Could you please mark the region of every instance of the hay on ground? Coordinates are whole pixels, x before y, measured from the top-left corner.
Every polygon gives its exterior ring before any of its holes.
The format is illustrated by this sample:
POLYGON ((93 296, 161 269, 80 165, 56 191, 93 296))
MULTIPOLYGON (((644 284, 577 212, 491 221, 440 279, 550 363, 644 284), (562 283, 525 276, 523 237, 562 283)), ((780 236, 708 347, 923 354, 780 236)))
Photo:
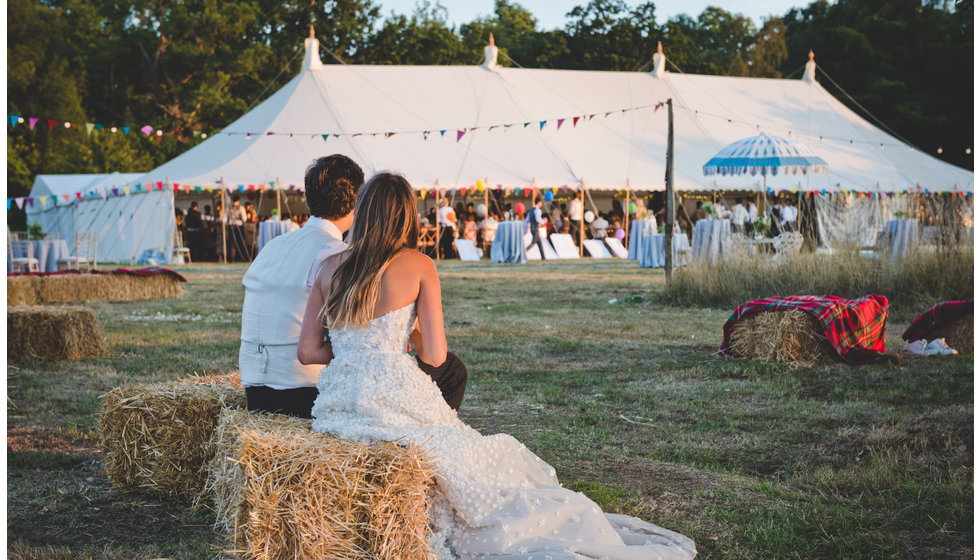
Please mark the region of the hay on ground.
POLYGON ((311 431, 311 421, 276 415, 224 410, 215 433, 215 455, 208 467, 207 495, 217 514, 217 525, 229 533, 230 553, 242 558, 311 560, 325 558, 429 559, 433 553, 425 538, 428 530, 427 494, 435 475, 421 450, 415 447, 404 448, 392 443, 367 444, 351 442, 311 431))
POLYGON ((140 276, 125 274, 66 274, 42 277, 39 292, 40 302, 115 301, 152 299, 181 297, 182 291, 179 280, 168 274, 160 274, 152 276, 140 276))
POLYGON ((37 305, 40 301, 40 296, 39 292, 41 279, 37 276, 27 275, 21 276, 7 276, 7 306, 20 305, 37 305))
POLYGON ((34 359, 59 361, 66 360, 77 360, 102 355, 107 347, 103 331, 96 315, 92 310, 80 307, 70 306, 38 307, 24 306, 7 307, 7 337, 8 359, 14 361, 34 359))
POLYGON ((974 315, 971 313, 951 322, 936 332, 935 338, 945 338, 947 345, 955 349, 961 354, 974 354, 974 315))
POLYGON ((805 365, 811 365, 819 362, 832 361, 835 354, 824 336, 822 325, 811 315, 801 310, 776 310, 753 313, 743 317, 733 325, 730 337, 730 346, 732 355, 740 358, 753 358, 805 365))
POLYGON ((213 456, 211 441, 220 413, 224 408, 245 408, 247 402, 237 373, 225 376, 194 377, 176 382, 130 385, 115 389, 104 395, 100 410, 99 429, 106 475, 118 489, 188 502, 197 498, 205 483, 205 465, 213 456))

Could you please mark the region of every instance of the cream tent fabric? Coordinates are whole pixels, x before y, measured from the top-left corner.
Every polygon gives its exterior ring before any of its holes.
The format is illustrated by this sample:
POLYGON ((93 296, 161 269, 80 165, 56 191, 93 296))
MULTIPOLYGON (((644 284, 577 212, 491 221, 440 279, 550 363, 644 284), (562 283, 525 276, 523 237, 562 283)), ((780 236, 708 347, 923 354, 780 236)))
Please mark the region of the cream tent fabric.
POLYGON ((662 57, 653 73, 502 68, 496 65, 492 46, 483 66, 368 66, 320 64, 316 39, 306 39, 306 60, 300 74, 259 106, 191 150, 145 175, 140 181, 233 187, 272 182, 279 188, 301 187, 305 168, 316 157, 333 153, 349 154, 370 174, 384 169, 404 173, 416 189, 467 187, 484 178, 491 187, 587 187, 591 189, 664 189, 667 111, 654 106, 672 97, 675 117, 675 187, 680 190, 761 190, 762 176, 703 177, 702 165, 727 143, 762 132, 790 137, 827 161, 830 172, 823 175, 779 175, 767 179, 773 189, 880 192, 903 191, 919 187, 933 191, 973 191, 973 174, 904 145, 847 109, 815 81, 684 75, 662 72, 662 57))
POLYGON ((172 249, 172 238, 175 226, 173 196, 172 190, 140 192, 131 187, 143 173, 129 174, 112 173, 104 174, 37 175, 30 196, 36 198, 43 196, 57 196, 57 204, 50 201, 43 205, 38 202, 26 207, 28 223, 38 222, 45 232, 57 232, 68 243, 70 251, 74 254, 75 233, 79 231, 92 231, 97 233, 97 256, 99 262, 135 263, 150 255, 159 264, 168 264, 172 249), (119 196, 111 194, 114 187, 121 193, 129 185, 131 194, 119 196), (101 193, 104 188, 108 194, 104 199, 101 193), (82 200, 78 199, 75 193, 82 193, 82 200), (67 202, 62 195, 69 195, 67 202))

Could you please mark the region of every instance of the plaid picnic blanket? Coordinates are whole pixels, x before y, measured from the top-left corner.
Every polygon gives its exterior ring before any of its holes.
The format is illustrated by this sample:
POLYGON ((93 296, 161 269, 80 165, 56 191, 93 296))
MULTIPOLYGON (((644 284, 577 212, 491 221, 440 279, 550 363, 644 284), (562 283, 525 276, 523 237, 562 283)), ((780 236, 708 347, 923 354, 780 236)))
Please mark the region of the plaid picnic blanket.
POLYGON ((724 339, 718 353, 725 356, 730 356, 731 331, 736 322, 746 315, 763 311, 786 310, 799 310, 814 316, 823 327, 825 336, 839 356, 850 365, 873 363, 885 353, 885 327, 888 315, 888 304, 886 296, 870 295, 854 300, 829 295, 825 296, 775 296, 745 303, 739 306, 724 325, 724 339))
POLYGON ((171 276, 181 282, 187 282, 186 278, 174 271, 169 269, 157 267, 147 267, 149 268, 137 269, 92 270, 90 271, 68 270, 47 272, 42 273, 36 272, 28 272, 8 273, 8 276, 37 276, 42 277, 64 275, 91 274, 115 274, 137 276, 153 276, 162 274, 171 276))
POLYGON ((934 334, 946 326, 951 322, 973 313, 973 299, 963 301, 949 301, 940 303, 916 317, 912 323, 901 336, 906 341, 911 341, 923 339, 932 339, 934 334))

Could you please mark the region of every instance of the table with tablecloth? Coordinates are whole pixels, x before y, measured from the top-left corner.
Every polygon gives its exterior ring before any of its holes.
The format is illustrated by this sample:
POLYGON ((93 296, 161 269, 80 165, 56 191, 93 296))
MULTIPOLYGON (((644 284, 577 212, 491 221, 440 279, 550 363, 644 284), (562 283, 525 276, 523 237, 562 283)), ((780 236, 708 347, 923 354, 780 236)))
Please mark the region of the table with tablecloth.
POLYGON ((274 238, 300 228, 296 223, 290 220, 267 220, 259 223, 258 249, 259 251, 270 241, 274 238))
POLYGON ((692 255, 694 262, 716 262, 726 257, 730 249, 731 237, 731 225, 729 220, 721 220, 703 219, 696 222, 692 243, 692 255))
MULTIPOLYGON (((53 272, 58 270, 58 264, 59 260, 71 257, 66 240, 57 240, 47 240, 27 241, 32 245, 33 251, 33 257, 38 260, 40 272, 53 272)), ((28 256, 22 242, 13 242, 14 257, 21 258, 28 256)), ((8 254, 7 265, 7 269, 8 273, 13 272, 12 259, 8 254)))
MULTIPOLYGON (((651 234, 646 234, 641 237, 641 248, 638 257, 640 268, 657 268, 664 267, 666 263, 666 252, 665 247, 666 239, 666 235, 662 233, 655 233, 651 234)), ((674 250, 673 251, 673 264, 678 266, 678 251, 682 251, 690 249, 690 245, 685 234, 676 231, 673 237, 674 250)))
POLYGON ((644 235, 654 234, 657 233, 657 223, 655 218, 646 218, 631 222, 629 228, 630 230, 627 250, 628 250, 627 258, 630 260, 638 260, 642 252, 643 240, 644 235))
POLYGON ((916 249, 919 241, 918 230, 918 222, 913 219, 895 219, 887 222, 884 229, 891 234, 890 259, 896 259, 903 258, 916 249))
POLYGON ((521 220, 499 222, 491 249, 490 263, 515 263, 522 264, 527 262, 526 248, 523 241, 525 225, 521 220))

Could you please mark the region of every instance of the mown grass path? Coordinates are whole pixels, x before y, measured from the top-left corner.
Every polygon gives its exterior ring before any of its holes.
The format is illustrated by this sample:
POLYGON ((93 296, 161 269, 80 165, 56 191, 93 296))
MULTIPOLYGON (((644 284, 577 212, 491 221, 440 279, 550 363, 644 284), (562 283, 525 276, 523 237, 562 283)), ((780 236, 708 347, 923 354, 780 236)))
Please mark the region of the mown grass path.
MULTIPOLYGON (((723 360, 714 356, 729 309, 667 306, 662 301, 664 272, 644 270, 629 262, 537 263, 517 267, 455 262, 439 263, 449 346, 467 363, 470 379, 460 416, 484 433, 509 432, 554 466, 566 485, 589 494, 608 511, 633 514, 693 537, 703 558, 971 558, 973 554, 973 356, 906 359, 898 366, 792 368, 764 363, 723 360)), ((82 362, 8 364, 8 554, 15 558, 206 558, 222 541, 210 528, 211 513, 114 491, 102 474, 95 429, 99 395, 121 384, 178 379, 191 373, 227 374, 236 371, 244 265, 204 265, 180 267, 189 280, 182 299, 86 304, 98 313, 110 344, 107 357, 82 362)), ((899 352, 905 323, 888 323, 888 349, 899 352)))

